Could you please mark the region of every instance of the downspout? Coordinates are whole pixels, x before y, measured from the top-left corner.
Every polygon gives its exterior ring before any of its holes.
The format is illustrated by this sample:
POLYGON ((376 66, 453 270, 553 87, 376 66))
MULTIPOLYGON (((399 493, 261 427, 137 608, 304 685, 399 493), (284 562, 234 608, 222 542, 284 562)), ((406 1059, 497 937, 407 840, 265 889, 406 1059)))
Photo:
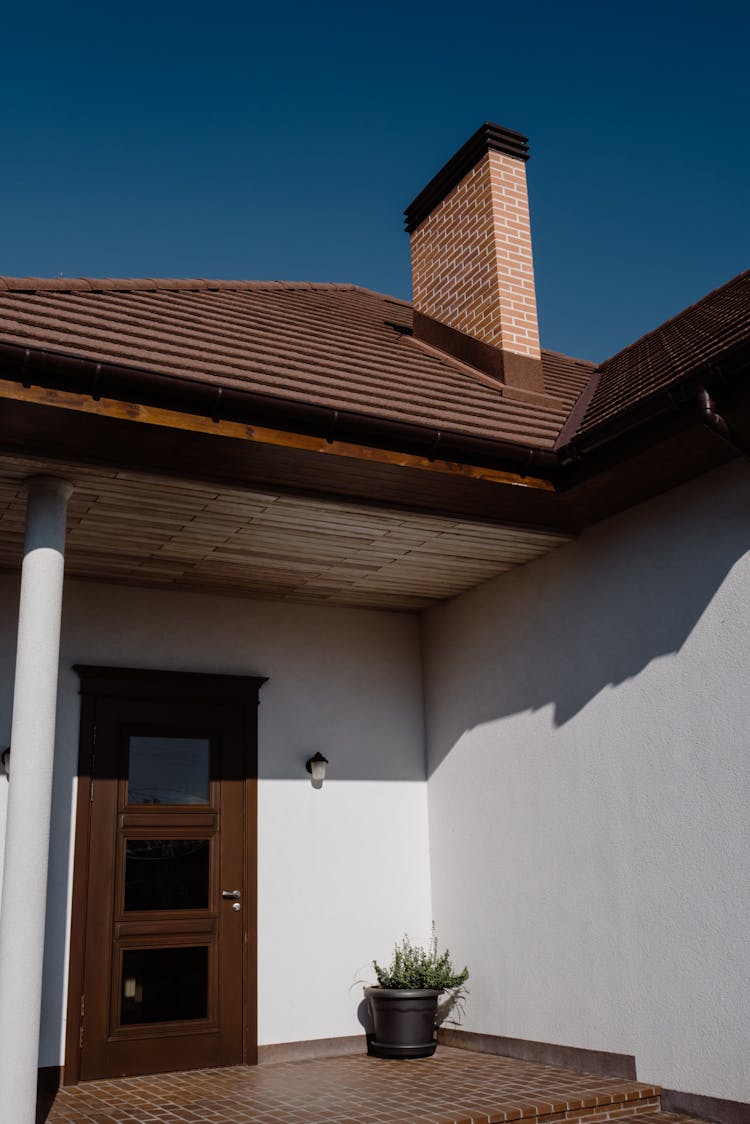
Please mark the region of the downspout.
POLYGON ((733 432, 731 428, 722 415, 718 413, 715 402, 705 387, 701 386, 697 392, 696 399, 701 422, 742 457, 750 460, 750 445, 733 432))

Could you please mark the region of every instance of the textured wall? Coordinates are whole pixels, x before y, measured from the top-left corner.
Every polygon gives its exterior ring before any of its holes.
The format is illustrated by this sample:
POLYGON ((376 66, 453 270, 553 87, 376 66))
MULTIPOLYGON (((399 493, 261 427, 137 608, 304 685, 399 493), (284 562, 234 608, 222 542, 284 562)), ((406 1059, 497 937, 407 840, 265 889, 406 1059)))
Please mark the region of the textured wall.
MULTIPOLYGON (((424 620, 433 896, 440 937, 473 970, 465 1029, 636 1055, 639 1077, 692 1092, 747 1101, 749 856, 748 851, 748 637, 750 633, 750 471, 736 464, 597 527, 577 542, 431 612, 424 620)), ((299 607, 71 583, 66 588, 41 1065, 59 1062, 63 1012, 73 783, 77 745, 78 701, 74 661, 269 675, 260 706, 260 1042, 353 1034, 360 989, 350 986, 404 929, 423 934, 431 917, 417 621, 404 615, 299 607), (331 759, 331 780, 316 793, 302 774, 306 754, 318 747, 331 759)), ((0 579, 0 746, 9 735, 18 586, 15 576, 0 579)), ((0 847, 7 781, 0 777, 0 847)))
POLYGON ((750 469, 737 463, 594 528, 577 542, 428 613, 425 630, 430 825, 434 907, 440 935, 473 971, 464 1029, 635 1055, 639 1077, 679 1090, 749 1101, 750 843, 750 554, 750 469))
MULTIPOLYGON (((66 932, 70 890, 71 822, 77 754, 79 703, 75 662, 269 676, 260 703, 259 872, 259 1042, 268 1043, 352 1034, 362 1031, 356 1014, 363 990, 353 983, 359 977, 372 978, 370 959, 385 957, 404 929, 428 935, 430 920, 426 795, 418 623, 409 615, 284 605, 69 582, 65 594, 46 955, 41 1065, 59 1064, 67 964, 66 932), (307 756, 319 748, 330 760, 330 778, 320 791, 313 790, 303 766, 307 756)), ((17 578, 5 575, 0 582, 0 744, 8 740, 18 587, 17 578)), ((7 780, 0 777, 0 841, 3 837, 7 780)))

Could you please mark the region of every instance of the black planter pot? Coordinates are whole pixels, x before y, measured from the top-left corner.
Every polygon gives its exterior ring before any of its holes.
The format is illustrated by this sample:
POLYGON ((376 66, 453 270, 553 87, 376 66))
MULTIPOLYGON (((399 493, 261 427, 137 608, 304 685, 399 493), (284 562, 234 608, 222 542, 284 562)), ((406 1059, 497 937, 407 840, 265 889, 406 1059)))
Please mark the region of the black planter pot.
POLYGON ((437 1043, 434 1037, 435 1014, 440 991, 432 989, 401 990, 397 989, 367 988, 366 992, 374 1024, 374 1036, 369 1045, 369 1053, 379 1057, 403 1059, 429 1057, 434 1053, 437 1043))

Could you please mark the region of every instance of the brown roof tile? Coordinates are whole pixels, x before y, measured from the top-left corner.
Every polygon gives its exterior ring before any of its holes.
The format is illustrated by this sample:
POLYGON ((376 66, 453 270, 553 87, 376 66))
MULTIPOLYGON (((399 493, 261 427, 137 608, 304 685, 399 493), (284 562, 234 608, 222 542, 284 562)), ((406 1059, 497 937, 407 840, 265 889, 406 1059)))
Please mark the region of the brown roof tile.
POLYGON ((578 430, 579 434, 585 434, 644 401, 654 394, 678 383, 686 377, 702 369, 741 346, 750 343, 750 269, 717 289, 603 363, 596 373, 596 386, 578 430))
POLYGON ((528 403, 503 395, 503 388, 484 377, 474 377, 462 366, 416 346, 410 336, 412 312, 409 303, 354 286, 283 282, 230 282, 198 280, 36 279, 0 278, 0 341, 233 387, 239 386, 288 400, 364 412, 373 416, 541 448, 551 448, 575 400, 590 374, 591 366, 548 351, 543 356, 547 401, 528 403))
POLYGON ((239 387, 288 401, 362 413, 378 418, 542 449, 565 444, 574 434, 585 435, 739 347, 750 344, 750 271, 743 273, 596 368, 593 364, 546 350, 542 352, 545 396, 525 400, 491 379, 412 339, 411 304, 355 285, 189 279, 76 279, 0 278, 0 341, 226 387, 239 387))
POLYGON ((596 364, 588 361, 573 358, 553 351, 543 350, 543 380, 546 392, 560 398, 570 407, 575 403, 596 370, 596 364))

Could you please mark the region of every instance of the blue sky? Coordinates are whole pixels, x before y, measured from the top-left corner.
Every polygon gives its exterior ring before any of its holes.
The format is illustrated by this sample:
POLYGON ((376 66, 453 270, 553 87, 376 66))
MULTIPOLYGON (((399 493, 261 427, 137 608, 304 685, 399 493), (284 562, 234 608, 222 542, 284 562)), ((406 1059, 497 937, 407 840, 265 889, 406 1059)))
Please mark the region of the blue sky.
POLYGON ((484 119, 521 131, 530 137, 529 176, 536 271, 543 345, 600 360, 750 265, 750 99, 747 70, 750 17, 747 4, 642 3, 420 2, 269 4, 151 0, 117 4, 16 4, 4 15, 0 113, 4 173, 0 179, 0 273, 12 275, 173 276, 350 281, 401 296, 410 296, 409 252, 401 211, 484 119))

